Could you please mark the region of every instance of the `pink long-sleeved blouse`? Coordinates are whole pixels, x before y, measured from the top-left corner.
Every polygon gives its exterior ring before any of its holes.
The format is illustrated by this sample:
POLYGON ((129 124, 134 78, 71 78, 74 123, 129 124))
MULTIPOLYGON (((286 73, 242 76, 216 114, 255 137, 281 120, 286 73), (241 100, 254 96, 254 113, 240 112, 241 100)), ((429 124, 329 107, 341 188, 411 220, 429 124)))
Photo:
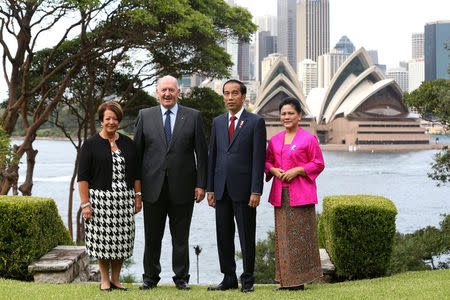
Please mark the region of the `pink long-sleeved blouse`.
POLYGON ((269 171, 271 167, 279 168, 286 170, 299 166, 303 167, 307 175, 306 177, 300 176, 296 177, 289 183, 284 183, 279 179, 274 177, 269 197, 269 202, 275 206, 281 206, 282 186, 288 186, 290 198, 290 206, 296 206, 310 204, 318 204, 315 179, 321 173, 324 168, 324 163, 322 153, 317 140, 315 136, 301 128, 299 128, 292 142, 289 147, 283 147, 286 132, 284 131, 272 137, 268 145, 265 165, 266 181, 269 181, 273 176, 269 171))

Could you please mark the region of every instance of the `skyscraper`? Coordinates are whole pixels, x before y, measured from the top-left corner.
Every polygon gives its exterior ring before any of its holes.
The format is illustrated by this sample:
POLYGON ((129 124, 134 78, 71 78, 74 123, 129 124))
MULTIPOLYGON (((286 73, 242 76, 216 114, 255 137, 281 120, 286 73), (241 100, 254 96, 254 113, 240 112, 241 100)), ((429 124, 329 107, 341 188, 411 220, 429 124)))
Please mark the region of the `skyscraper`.
POLYGON ((297 16, 296 18, 297 11, 296 4, 297 0, 278 0, 277 3, 278 35, 277 36, 277 48, 279 53, 287 57, 288 61, 294 70, 296 70, 297 64, 297 39, 296 24, 297 16))
POLYGON ((445 21, 439 21, 427 23, 425 24, 424 39, 424 43, 425 47, 424 51, 425 65, 425 81, 435 80, 439 78, 450 79, 450 75, 448 71, 450 60, 450 50, 444 48, 447 42, 450 48, 450 20, 445 21))
POLYGON ((250 80, 250 67, 249 48, 249 44, 241 41, 239 41, 238 44, 238 53, 237 70, 238 76, 240 81, 246 81, 250 80))
POLYGON ((339 68, 346 60, 351 54, 337 53, 327 53, 318 57, 318 87, 323 88, 327 88, 332 80, 335 74, 339 68))
POLYGON ((314 61, 310 59, 306 59, 304 60, 298 64, 298 78, 302 85, 304 95, 307 96, 311 90, 312 89, 317 87, 318 86, 317 79, 318 78, 317 73, 317 63, 314 61))
POLYGON ((330 51, 330 34, 329 11, 329 0, 298 0, 297 9, 297 36, 296 45, 297 61, 300 62, 307 58, 317 62, 317 57, 330 51))
POLYGON ((350 54, 354 52, 355 48, 353 44, 349 38, 345 35, 343 36, 342 36, 334 48, 336 51, 336 53, 350 54))
POLYGON ((256 80, 261 82, 263 78, 261 78, 261 64, 262 60, 270 54, 273 53, 277 52, 276 36, 270 35, 270 31, 262 31, 257 33, 256 56, 257 56, 256 60, 257 66, 255 69, 258 72, 255 74, 256 80))
POLYGON ((367 52, 371 58, 372 62, 372 64, 377 65, 378 63, 378 50, 368 50, 367 52))
POLYGON ((271 36, 277 36, 278 25, 277 24, 277 16, 266 15, 264 16, 255 16, 254 19, 254 23, 259 26, 258 27, 258 31, 269 31, 271 36))
POLYGON ((424 57, 424 33, 412 33, 411 43, 412 55, 412 59, 423 59, 424 57))
POLYGON ((408 92, 411 92, 418 88, 424 80, 424 59, 422 58, 420 59, 414 59, 409 61, 408 64, 408 92))
POLYGON ((408 91, 408 72, 406 69, 400 68, 395 68, 387 70, 386 74, 386 78, 392 78, 396 80, 400 87, 403 92, 408 91))

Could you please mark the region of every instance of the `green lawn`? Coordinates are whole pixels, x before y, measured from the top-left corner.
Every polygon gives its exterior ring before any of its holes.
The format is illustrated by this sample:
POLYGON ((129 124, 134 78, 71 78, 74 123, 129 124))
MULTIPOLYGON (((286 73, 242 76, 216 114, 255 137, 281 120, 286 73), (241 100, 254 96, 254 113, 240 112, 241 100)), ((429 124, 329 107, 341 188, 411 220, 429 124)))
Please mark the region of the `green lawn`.
POLYGON ((140 291, 137 285, 127 286, 132 290, 128 292, 117 291, 109 292, 100 292, 98 284, 66 284, 62 285, 52 284, 40 284, 0 279, 0 299, 233 299, 239 297, 243 299, 347 299, 450 299, 450 269, 446 270, 414 272, 408 272, 393 276, 369 280, 352 281, 333 284, 323 284, 307 285, 305 290, 292 292, 287 291, 277 292, 271 291, 275 286, 264 285, 255 287, 255 293, 243 294, 237 290, 222 292, 206 292, 206 286, 192 285, 192 291, 177 291, 173 285, 165 285, 149 291, 140 291))

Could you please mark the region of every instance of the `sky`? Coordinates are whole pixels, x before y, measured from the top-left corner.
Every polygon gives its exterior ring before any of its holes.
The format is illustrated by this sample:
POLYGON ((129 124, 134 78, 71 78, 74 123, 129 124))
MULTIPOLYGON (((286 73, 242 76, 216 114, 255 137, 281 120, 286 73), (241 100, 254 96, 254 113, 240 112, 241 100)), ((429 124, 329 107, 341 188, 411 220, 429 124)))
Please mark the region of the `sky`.
MULTIPOLYGON (((340 38, 345 34, 352 41, 356 49, 363 47, 367 50, 378 50, 379 63, 387 65, 388 69, 398 67, 400 61, 406 61, 411 59, 411 34, 417 32, 423 32, 425 23, 440 20, 450 20, 450 0, 375 0, 371 1, 365 0, 329 0, 330 6, 330 49, 334 48, 340 38)), ((234 0, 237 5, 248 8, 253 16, 276 15, 277 11, 277 0, 234 0)))
MULTIPOLYGON (((378 50, 379 64, 386 64, 388 69, 398 67, 400 61, 406 61, 411 59, 411 34, 417 32, 423 32, 425 23, 440 20, 450 20, 450 0, 375 0, 371 1, 365 0, 329 0, 330 4, 330 48, 332 49, 343 35, 347 35, 357 49, 363 47, 367 50, 378 50)), ((234 0, 236 4, 247 8, 254 16, 277 15, 277 0, 234 0)), ((7 98, 7 92, 2 72, 0 76, 0 99, 7 98)))

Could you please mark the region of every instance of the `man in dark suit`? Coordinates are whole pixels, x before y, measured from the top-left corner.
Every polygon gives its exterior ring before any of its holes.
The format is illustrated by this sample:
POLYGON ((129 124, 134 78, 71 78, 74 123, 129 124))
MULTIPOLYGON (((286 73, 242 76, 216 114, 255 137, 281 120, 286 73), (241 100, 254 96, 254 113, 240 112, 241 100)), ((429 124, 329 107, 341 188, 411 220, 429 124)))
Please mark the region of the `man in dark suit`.
POLYGON ((203 124, 200 112, 177 104, 177 99, 180 93, 176 79, 171 76, 165 76, 158 80, 156 92, 160 102, 160 106, 140 110, 136 123, 135 141, 138 149, 138 157, 140 161, 144 210, 145 243, 143 284, 139 289, 150 289, 155 287, 160 279, 161 266, 160 262, 161 246, 167 215, 169 219, 170 232, 172 237, 172 268, 175 275, 173 279, 178 289, 183 290, 189 290, 189 247, 188 243, 190 226, 194 203, 202 201, 205 195, 205 190, 207 179, 207 148, 203 124))
POLYGON ((263 180, 266 146, 266 132, 264 119, 243 109, 243 104, 246 97, 246 86, 238 80, 228 80, 223 87, 223 96, 228 112, 213 119, 208 166, 208 202, 210 206, 215 207, 217 242, 221 272, 225 275, 223 280, 218 286, 208 287, 209 291, 235 289, 238 285, 236 274, 235 249, 234 245, 235 229, 234 219, 236 219, 243 259, 243 272, 241 276, 242 292, 252 292, 254 281, 256 208, 259 204, 263 188, 263 180))

